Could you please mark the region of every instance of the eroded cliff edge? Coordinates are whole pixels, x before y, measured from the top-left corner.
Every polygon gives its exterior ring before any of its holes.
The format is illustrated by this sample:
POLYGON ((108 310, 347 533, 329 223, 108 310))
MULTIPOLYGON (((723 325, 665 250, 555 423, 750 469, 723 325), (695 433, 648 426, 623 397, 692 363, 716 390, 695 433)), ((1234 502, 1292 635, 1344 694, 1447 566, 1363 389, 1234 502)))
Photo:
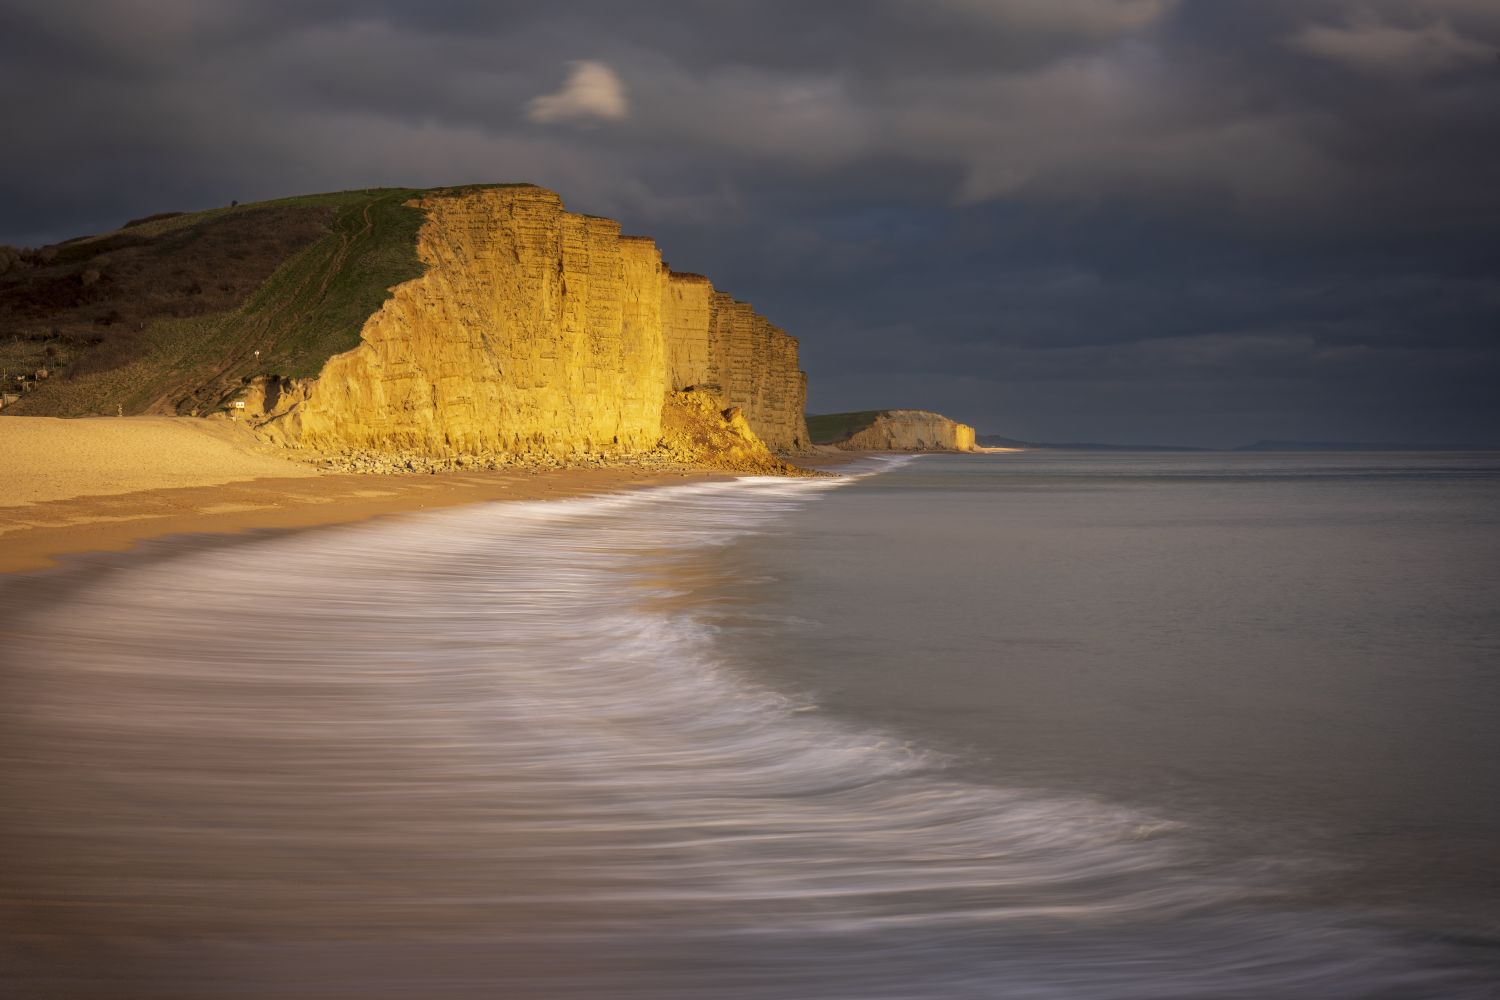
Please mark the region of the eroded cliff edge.
POLYGON ((798 342, 700 276, 672 273, 652 240, 621 235, 617 222, 566 211, 559 195, 535 186, 511 186, 430 193, 411 201, 426 214, 416 238, 425 273, 394 288, 391 298, 363 324, 360 346, 328 359, 316 379, 256 379, 242 396, 243 414, 264 435, 284 445, 327 451, 397 451, 437 457, 490 454, 527 458, 611 457, 653 452, 663 444, 663 429, 683 426, 684 408, 695 422, 712 403, 723 407, 722 430, 735 438, 742 426, 770 450, 793 455, 810 447, 804 415, 807 376, 798 369, 798 342))
POLYGON ((832 445, 843 450, 868 451, 975 451, 976 429, 931 411, 905 409, 816 415, 808 418, 815 443, 832 445))

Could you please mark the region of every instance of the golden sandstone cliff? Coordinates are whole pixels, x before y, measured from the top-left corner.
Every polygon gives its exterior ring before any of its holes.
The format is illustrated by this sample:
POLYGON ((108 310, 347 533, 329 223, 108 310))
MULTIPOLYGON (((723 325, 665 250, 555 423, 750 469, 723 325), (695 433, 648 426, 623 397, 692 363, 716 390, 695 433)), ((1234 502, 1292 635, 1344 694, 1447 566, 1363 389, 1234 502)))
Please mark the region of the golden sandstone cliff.
POLYGON ((534 186, 509 186, 423 196, 415 202, 427 214, 416 247, 426 272, 394 288, 392 297, 364 323, 359 347, 329 359, 315 380, 258 379, 244 396, 244 414, 265 436, 285 445, 328 451, 404 452, 437 457, 484 454, 547 459, 640 454, 666 448, 685 458, 692 442, 726 434, 737 443, 738 466, 775 464, 767 450, 794 454, 810 447, 804 416, 807 377, 798 368, 798 342, 700 276, 672 273, 651 239, 623 236, 614 221, 567 212, 557 194, 534 186), (711 409, 719 426, 705 430, 703 415, 711 409), (690 426, 698 430, 677 441, 670 432, 690 426))

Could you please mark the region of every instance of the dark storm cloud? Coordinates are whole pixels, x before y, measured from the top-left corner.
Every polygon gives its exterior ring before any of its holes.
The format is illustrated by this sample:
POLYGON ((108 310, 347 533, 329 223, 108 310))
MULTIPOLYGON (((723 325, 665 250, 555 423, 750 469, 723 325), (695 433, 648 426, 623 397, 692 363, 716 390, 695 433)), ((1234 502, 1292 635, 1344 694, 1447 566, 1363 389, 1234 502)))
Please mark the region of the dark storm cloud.
POLYGON ((0 10, 0 83, 9 95, 0 241, 37 245, 155 211, 354 186, 526 179, 557 188, 574 208, 611 215, 657 239, 677 267, 704 271, 801 337, 817 409, 923 404, 1015 436, 1231 442, 1256 436, 1500 440, 1497 339, 1500 202, 1500 6, 1489 0, 885 0, 820 3, 260 3, 195 0, 71 3, 13 0, 0 10))

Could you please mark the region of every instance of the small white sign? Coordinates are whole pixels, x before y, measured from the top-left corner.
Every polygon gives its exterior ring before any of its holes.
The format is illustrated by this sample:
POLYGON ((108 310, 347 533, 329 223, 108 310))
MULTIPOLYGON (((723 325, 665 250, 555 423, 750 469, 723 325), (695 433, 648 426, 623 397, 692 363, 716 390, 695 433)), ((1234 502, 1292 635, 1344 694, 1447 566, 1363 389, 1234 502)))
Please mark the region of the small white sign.
POLYGON ((245 401, 239 400, 232 402, 233 408, 238 409, 244 409, 246 405, 245 401))

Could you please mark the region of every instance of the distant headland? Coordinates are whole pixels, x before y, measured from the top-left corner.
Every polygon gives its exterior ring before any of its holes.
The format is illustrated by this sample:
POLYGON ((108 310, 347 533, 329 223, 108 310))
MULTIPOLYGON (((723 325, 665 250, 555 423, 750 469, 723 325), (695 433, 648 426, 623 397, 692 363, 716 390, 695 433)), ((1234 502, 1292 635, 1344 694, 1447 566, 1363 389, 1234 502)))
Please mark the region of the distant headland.
POLYGON ((931 411, 912 409, 892 409, 808 415, 807 422, 811 439, 817 445, 828 445, 847 451, 938 451, 971 452, 976 450, 976 429, 931 411))

